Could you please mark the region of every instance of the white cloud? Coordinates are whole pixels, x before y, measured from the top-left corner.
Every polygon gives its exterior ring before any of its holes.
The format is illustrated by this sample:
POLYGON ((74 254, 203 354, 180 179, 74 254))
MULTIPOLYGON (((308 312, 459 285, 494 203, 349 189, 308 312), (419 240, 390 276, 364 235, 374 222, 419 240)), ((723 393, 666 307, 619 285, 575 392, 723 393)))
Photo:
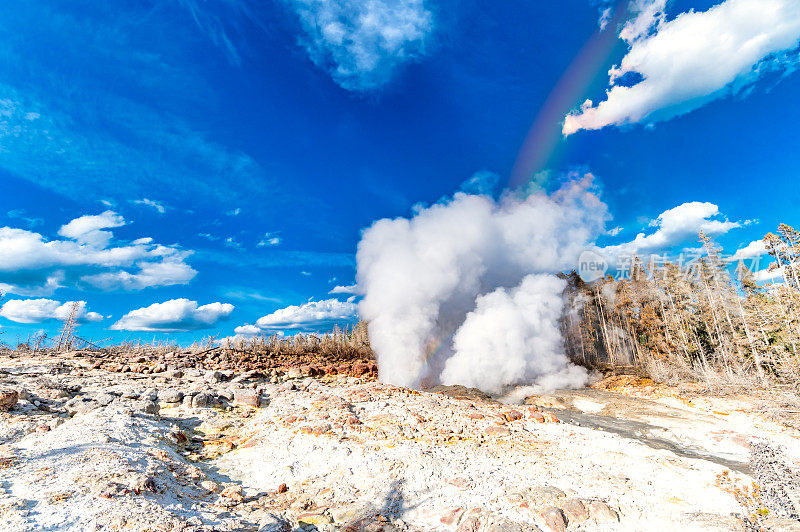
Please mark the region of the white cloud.
POLYGON ((357 283, 352 285, 338 285, 329 291, 329 294, 356 294, 358 289, 357 283))
POLYGON ((318 66, 328 69, 334 80, 343 88, 354 91, 368 91, 376 89, 388 82, 399 67, 424 55, 426 42, 433 27, 433 15, 425 6, 424 0, 284 0, 297 14, 304 34, 301 40, 311 59, 318 66))
POLYGON ((239 287, 241 288, 232 288, 224 291, 223 296, 229 299, 244 300, 267 301, 277 303, 282 302, 279 298, 267 296, 260 292, 249 288, 239 287))
POLYGON ((767 70, 793 70, 798 62, 796 49, 800 41, 800 0, 727 0, 703 12, 688 11, 667 22, 663 14, 664 0, 639 0, 639 16, 624 27, 619 36, 630 46, 620 65, 609 72, 611 88, 607 92, 605 101, 595 105, 589 100, 579 110, 566 116, 562 132, 567 136, 581 129, 594 130, 610 125, 663 121, 689 112, 712 100, 737 92, 755 81, 767 70), (629 87, 620 82, 624 75, 632 73, 641 74, 642 80, 629 87))
MULTIPOLYGON (((9 300, 0 307, 0 316, 15 322, 28 324, 39 323, 49 320, 65 320, 69 317, 74 301, 63 302, 47 299, 28 299, 26 300, 9 300)), ((104 318, 96 312, 88 312, 86 301, 79 301, 76 316, 77 320, 82 322, 91 321, 99 321, 104 318)))
POLYGON ((59 234, 67 239, 49 240, 39 233, 11 227, 0 227, 0 290, 21 295, 43 295, 51 293, 60 286, 86 285, 105 290, 136 290, 149 287, 188 283, 197 273, 185 261, 191 253, 174 246, 165 246, 152 243, 152 239, 139 239, 129 244, 113 244, 113 233, 102 229, 124 225, 124 219, 110 210, 100 215, 79 217, 60 228, 59 234))
POLYGON ((116 213, 110 210, 98 215, 86 215, 73 220, 59 229, 58 235, 75 240, 80 244, 88 244, 97 248, 105 248, 113 237, 113 232, 101 230, 103 229, 120 227, 126 224, 124 218, 116 213))
POLYGON ((268 331, 283 329, 317 330, 330 329, 333 325, 353 322, 357 316, 357 305, 351 302, 344 302, 334 299, 328 299, 320 301, 311 301, 302 305, 293 305, 280 309, 257 320, 255 326, 261 330, 268 331))
POLYGON ((146 307, 134 310, 124 315, 119 321, 112 325, 111 330, 162 332, 178 332, 211 328, 218 322, 229 317, 235 308, 231 304, 217 302, 198 307, 197 302, 186 299, 175 299, 160 303, 156 303, 146 307))
POLYGON ((649 234, 639 233, 633 241, 603 248, 604 252, 612 256, 651 253, 664 251, 689 239, 696 239, 701 231, 710 236, 725 234, 732 229, 741 227, 743 222, 735 222, 720 218, 720 213, 717 205, 707 202, 688 202, 663 212, 648 225, 656 230, 649 234))
POLYGON ((784 278, 784 271, 782 267, 778 267, 771 270, 769 268, 765 268, 754 273, 754 277, 756 282, 763 283, 768 282, 783 283, 785 279, 784 278))
POLYGON ((248 337, 256 336, 263 333, 261 329, 253 325, 247 324, 235 328, 234 332, 237 336, 241 336, 248 337))
POLYGON ((273 233, 265 233, 264 238, 256 245, 260 247, 269 246, 275 246, 281 244, 281 239, 273 233))
POLYGON ((745 260, 760 257, 767 253, 766 246, 763 240, 757 240, 750 243, 745 247, 736 251, 734 255, 730 259, 730 261, 735 262, 741 260, 745 260))
POLYGON ((226 212, 226 215, 229 216, 237 216, 241 213, 242 209, 240 208, 236 208, 226 212))
POLYGON ((164 214, 166 211, 166 207, 160 202, 146 198, 143 198, 139 200, 132 200, 131 203, 144 206, 150 207, 156 210, 160 214, 164 214))
POLYGON ((236 249, 242 249, 242 244, 238 242, 233 236, 225 238, 224 243, 225 247, 230 247, 236 249))
POLYGON ((153 287, 188 284, 194 277, 197 272, 183 261, 187 255, 183 252, 177 252, 174 256, 161 258, 162 260, 154 262, 148 262, 144 261, 137 263, 138 271, 132 273, 125 271, 108 272, 80 277, 81 281, 101 290, 110 291, 116 289, 130 291, 153 287))

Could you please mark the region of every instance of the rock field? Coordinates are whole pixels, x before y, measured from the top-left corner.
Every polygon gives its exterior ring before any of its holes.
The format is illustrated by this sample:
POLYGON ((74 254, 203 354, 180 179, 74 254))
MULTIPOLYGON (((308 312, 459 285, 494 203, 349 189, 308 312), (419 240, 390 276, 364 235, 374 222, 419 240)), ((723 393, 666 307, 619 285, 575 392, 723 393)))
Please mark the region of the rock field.
POLYGON ((527 396, 522 404, 502 404, 476 391, 451 386, 419 392, 377 383, 374 361, 335 361, 315 359, 249 360, 244 356, 171 355, 160 359, 104 357, 79 352, 58 356, 0 356, 0 530, 306 531, 310 530, 385 531, 424 530, 458 531, 663 530, 800 530, 800 524, 790 518, 794 479, 776 487, 789 506, 768 509, 752 476, 751 444, 762 441, 781 450, 781 467, 792 473, 800 464, 798 431, 758 414, 747 397, 694 396, 634 378, 606 379, 593 388, 527 396))

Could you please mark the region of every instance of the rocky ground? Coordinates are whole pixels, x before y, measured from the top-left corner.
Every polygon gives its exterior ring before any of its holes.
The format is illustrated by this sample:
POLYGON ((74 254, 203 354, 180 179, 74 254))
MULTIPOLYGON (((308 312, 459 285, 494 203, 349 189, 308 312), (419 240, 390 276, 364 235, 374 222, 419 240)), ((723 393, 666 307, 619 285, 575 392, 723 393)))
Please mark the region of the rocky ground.
POLYGON ((73 353, 63 356, 0 356, 0 530, 172 530, 176 531, 405 530, 479 531, 566 530, 800 530, 795 507, 800 448, 797 430, 758 413, 751 398, 691 394, 631 377, 606 379, 589 389, 524 396, 524 404, 502 404, 476 391, 449 386, 422 392, 375 383, 376 368, 370 360, 277 359, 211 352, 197 355, 171 354, 158 359, 73 353))

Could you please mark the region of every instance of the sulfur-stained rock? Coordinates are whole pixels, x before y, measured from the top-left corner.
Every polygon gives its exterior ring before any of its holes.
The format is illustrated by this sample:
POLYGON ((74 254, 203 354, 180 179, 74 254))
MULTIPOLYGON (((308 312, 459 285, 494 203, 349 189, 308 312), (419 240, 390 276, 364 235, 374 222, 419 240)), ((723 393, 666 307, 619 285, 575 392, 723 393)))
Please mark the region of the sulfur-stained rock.
POLYGON ((333 523, 333 519, 328 515, 322 513, 308 512, 309 513, 304 513, 297 516, 297 520, 301 528, 308 528, 312 527, 320 528, 333 523))
POLYGON ((8 389, 2 389, 0 392, 0 410, 6 411, 12 408, 17 404, 19 396, 18 392, 16 390, 8 389))

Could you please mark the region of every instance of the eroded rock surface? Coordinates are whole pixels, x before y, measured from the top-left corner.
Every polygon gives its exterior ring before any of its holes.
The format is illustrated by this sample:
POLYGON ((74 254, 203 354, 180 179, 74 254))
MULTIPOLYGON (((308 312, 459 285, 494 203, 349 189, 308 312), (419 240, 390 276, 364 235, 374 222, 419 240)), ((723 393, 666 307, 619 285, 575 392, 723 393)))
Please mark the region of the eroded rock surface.
POLYGON ((133 359, 124 363, 131 371, 111 371, 87 357, 0 358, 0 390, 14 391, 18 401, 0 413, 0 521, 2 530, 172 530, 176 531, 401 530, 481 531, 580 530, 693 530, 745 530, 748 519, 759 526, 768 521, 789 528, 794 522, 784 516, 765 514, 748 468, 752 443, 767 440, 785 449, 786 468, 800 465, 796 431, 749 412, 732 399, 657 397, 640 397, 607 389, 572 391, 528 398, 525 405, 505 405, 472 389, 449 387, 423 392, 376 383, 371 365, 345 371, 293 365, 293 371, 210 369, 190 363, 160 368, 161 362, 133 359), (155 372, 132 371, 134 366, 161 369, 155 372))

